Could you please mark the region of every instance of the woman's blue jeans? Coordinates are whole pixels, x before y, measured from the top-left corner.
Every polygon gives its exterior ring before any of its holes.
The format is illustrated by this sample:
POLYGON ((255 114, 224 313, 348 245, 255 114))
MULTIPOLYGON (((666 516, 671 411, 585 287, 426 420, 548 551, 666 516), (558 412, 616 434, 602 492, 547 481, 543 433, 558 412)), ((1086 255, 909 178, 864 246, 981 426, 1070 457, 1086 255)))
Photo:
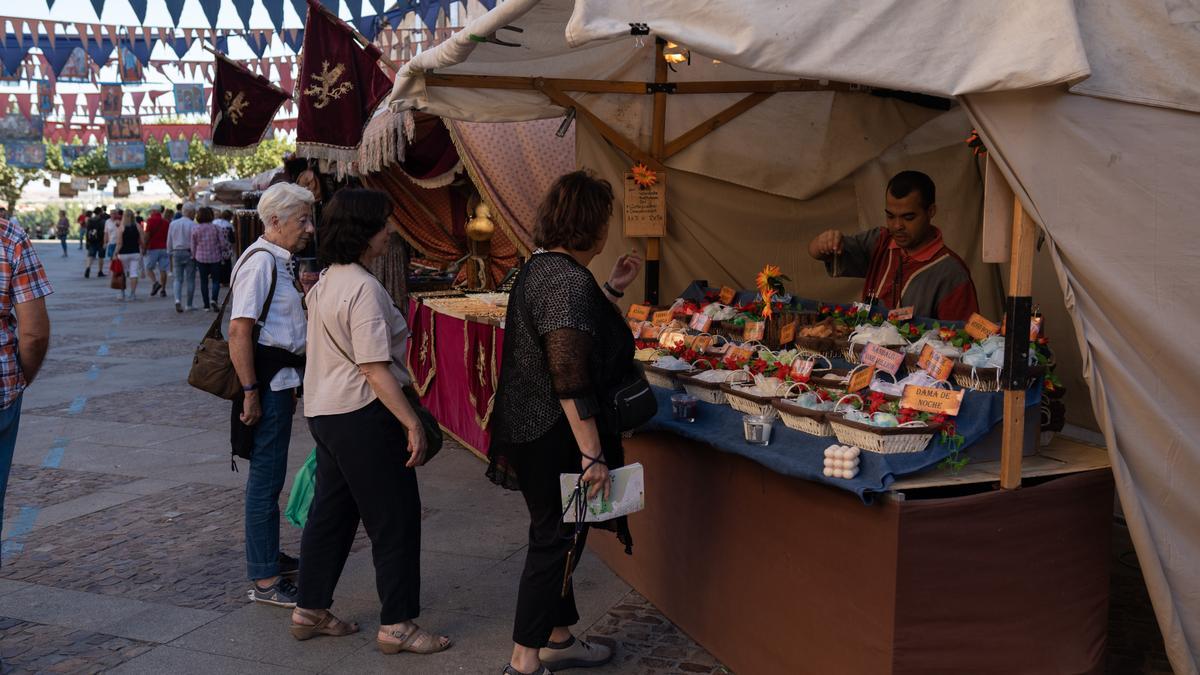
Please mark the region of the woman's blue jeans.
POLYGON ((260 388, 262 417, 255 428, 253 448, 249 465, 245 504, 245 534, 248 578, 256 580, 273 577, 279 573, 279 549, 280 516, 279 499, 286 475, 288 450, 295 407, 295 388, 273 392, 265 381, 260 388))

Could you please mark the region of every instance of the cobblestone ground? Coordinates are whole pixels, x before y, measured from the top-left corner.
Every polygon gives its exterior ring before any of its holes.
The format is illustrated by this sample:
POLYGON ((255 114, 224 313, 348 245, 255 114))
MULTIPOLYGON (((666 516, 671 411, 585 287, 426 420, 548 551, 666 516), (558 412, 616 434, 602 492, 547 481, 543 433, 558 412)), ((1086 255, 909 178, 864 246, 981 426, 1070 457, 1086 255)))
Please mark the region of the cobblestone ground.
POLYGON ((706 651, 697 645, 677 628, 648 601, 638 593, 632 591, 623 601, 609 611, 606 617, 592 627, 590 633, 596 640, 617 647, 614 663, 621 673, 719 675, 732 672, 721 665, 706 651))
POLYGON ((4 674, 29 672, 46 673, 96 673, 117 666, 152 649, 155 644, 80 630, 67 630, 60 627, 0 618, 0 658, 4 662, 3 670, 4 674))

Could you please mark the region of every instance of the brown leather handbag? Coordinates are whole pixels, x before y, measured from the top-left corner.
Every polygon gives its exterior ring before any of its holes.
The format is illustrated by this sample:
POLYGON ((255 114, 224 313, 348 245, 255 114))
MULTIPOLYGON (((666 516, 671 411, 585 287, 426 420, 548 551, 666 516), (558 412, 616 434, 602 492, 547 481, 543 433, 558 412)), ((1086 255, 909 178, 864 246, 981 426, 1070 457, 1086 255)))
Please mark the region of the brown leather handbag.
MULTIPOLYGON (((218 313, 196 349, 188 377, 188 384, 196 388, 224 399, 231 400, 241 393, 242 387, 231 359, 229 345, 222 332, 221 325, 225 315, 225 310, 232 296, 233 284, 231 280, 230 289, 218 313)), ((269 311, 277 280, 277 269, 272 258, 272 277, 266 301, 252 332, 252 341, 257 341, 257 337, 269 311)), ((258 249, 249 255, 261 252, 272 253, 265 249, 258 249)))

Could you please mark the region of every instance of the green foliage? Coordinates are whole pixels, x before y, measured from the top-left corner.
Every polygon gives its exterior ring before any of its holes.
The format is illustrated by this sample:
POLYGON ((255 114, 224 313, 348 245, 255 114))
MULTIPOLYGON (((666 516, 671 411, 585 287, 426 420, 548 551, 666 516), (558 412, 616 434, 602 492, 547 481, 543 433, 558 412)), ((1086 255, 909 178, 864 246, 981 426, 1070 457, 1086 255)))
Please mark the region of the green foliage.
POLYGON ((236 178, 247 179, 270 169, 282 166, 284 155, 295 151, 295 145, 291 141, 270 137, 261 142, 256 148, 254 155, 239 155, 229 156, 230 171, 236 178))

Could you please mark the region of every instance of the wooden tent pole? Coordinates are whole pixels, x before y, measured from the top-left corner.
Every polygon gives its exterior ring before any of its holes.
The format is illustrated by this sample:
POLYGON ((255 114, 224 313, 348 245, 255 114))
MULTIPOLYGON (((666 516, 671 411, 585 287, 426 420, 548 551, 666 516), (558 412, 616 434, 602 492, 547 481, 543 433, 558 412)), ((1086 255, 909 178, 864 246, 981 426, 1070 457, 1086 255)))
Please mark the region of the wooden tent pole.
MULTIPOLYGON (((660 267, 662 254, 660 238, 651 237, 646 239, 646 262, 644 280, 644 301, 652 307, 658 305, 660 285, 660 267)), ((653 104, 651 154, 656 161, 661 162, 665 155, 665 123, 667 96, 666 91, 656 90, 653 94, 653 104)), ((667 70, 667 63, 664 57, 666 42, 663 38, 655 38, 655 47, 654 80, 655 84, 666 84, 668 79, 667 70)))
POLYGON ((1032 278, 1037 234, 1035 223, 1024 210, 1018 197, 1014 196, 1011 257, 1009 264, 1009 289, 1007 302, 1005 372, 1005 390, 1003 394, 1003 429, 1000 480, 1002 489, 1015 489, 1020 487, 1025 433, 1026 397, 1030 324, 1032 308, 1032 278))

